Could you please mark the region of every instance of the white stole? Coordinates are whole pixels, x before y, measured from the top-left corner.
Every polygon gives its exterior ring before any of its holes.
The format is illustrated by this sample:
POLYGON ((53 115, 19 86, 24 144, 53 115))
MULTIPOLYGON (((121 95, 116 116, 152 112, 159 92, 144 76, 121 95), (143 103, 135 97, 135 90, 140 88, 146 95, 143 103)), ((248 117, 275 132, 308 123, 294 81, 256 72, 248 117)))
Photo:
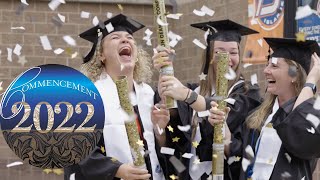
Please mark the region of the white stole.
MULTIPOLYGON (((105 112, 105 123, 103 131, 105 147, 106 152, 107 156, 116 158, 118 160, 123 163, 133 163, 133 158, 131 153, 124 121, 126 120, 127 116, 121 108, 115 83, 113 82, 112 78, 104 73, 100 78, 100 80, 96 81, 95 84, 102 98, 104 106, 105 112)), ((133 105, 138 105, 139 112, 142 123, 144 130, 143 136, 147 142, 152 169, 152 175, 155 180, 164 180, 163 172, 162 172, 155 150, 155 141, 153 131, 153 127, 151 119, 151 109, 153 105, 153 99, 154 93, 152 89, 149 85, 142 83, 143 84, 138 84, 134 82, 135 92, 135 96, 131 98, 133 105)))
MULTIPOLYGON (((191 177, 193 180, 197 180, 205 173, 209 175, 212 171, 212 161, 208 161, 200 162, 200 164, 193 164, 193 162, 198 158, 196 155, 196 151, 194 147, 192 146, 191 148, 191 152, 193 155, 191 159, 190 158, 189 169, 189 173, 191 177)), ((199 124, 198 126, 197 124, 195 138, 191 141, 195 141, 200 142, 202 138, 201 139, 201 134, 199 124)), ((198 112, 198 116, 201 117, 205 117, 210 115, 210 114, 209 110, 206 111, 198 112)), ((239 80, 230 88, 228 92, 228 97, 236 85, 240 84, 240 83, 244 82, 243 80, 239 80)), ((200 87, 197 87, 194 91, 199 94, 200 92, 200 87)), ((212 88, 212 93, 210 94, 214 95, 215 93, 215 88, 212 88)), ((195 115, 196 111, 193 111, 193 118, 195 115)), ((223 131, 224 133, 224 129, 223 127, 223 131)))
POLYGON ((282 144, 282 142, 277 133, 275 129, 271 127, 266 126, 272 119, 274 115, 278 110, 279 108, 278 99, 276 98, 273 106, 272 113, 268 116, 259 136, 260 141, 259 145, 257 142, 256 149, 259 147, 256 155, 256 159, 254 164, 252 178, 254 180, 266 180, 270 179, 272 173, 276 162, 278 157, 279 152, 282 144))

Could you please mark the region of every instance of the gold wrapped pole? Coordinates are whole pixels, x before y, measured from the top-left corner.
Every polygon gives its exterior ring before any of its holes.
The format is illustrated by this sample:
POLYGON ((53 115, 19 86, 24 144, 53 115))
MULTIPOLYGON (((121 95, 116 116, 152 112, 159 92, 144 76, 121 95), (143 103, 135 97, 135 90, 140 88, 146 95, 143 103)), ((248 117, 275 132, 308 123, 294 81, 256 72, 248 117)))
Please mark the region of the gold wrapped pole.
MULTIPOLYGON (((212 164, 212 174, 213 180, 223 180, 224 176, 224 135, 225 137, 224 130, 225 128, 223 123, 220 124, 216 124, 214 127, 213 143, 212 164)), ((217 96, 226 98, 228 94, 228 81, 225 77, 225 76, 228 72, 229 53, 225 52, 218 52, 216 56, 217 65, 216 70, 217 74, 216 75, 216 90, 217 96)), ((226 103, 224 100, 220 100, 216 103, 218 103, 218 109, 222 110, 224 111, 226 107, 226 103)))
MULTIPOLYGON (((144 166, 145 166, 145 163, 144 158, 141 152, 143 148, 139 145, 141 141, 138 130, 137 125, 135 120, 127 122, 126 121, 125 125, 128 137, 129 144, 132 150, 133 155, 134 159, 134 165, 139 167, 144 166)), ((120 104, 121 106, 124 110, 129 116, 134 114, 134 110, 132 106, 129 98, 129 94, 127 77, 125 76, 119 76, 115 81, 115 83, 117 88, 120 104)))
MULTIPOLYGON (((157 35, 158 45, 168 49, 170 48, 169 46, 168 31, 168 27, 166 26, 162 26, 155 22, 156 29, 157 31, 157 35)), ((165 5, 164 0, 154 0, 153 7, 155 19, 156 22, 158 17, 163 23, 167 23, 167 21, 165 13, 166 13, 165 9, 165 5)), ((174 76, 174 70, 172 66, 170 65, 166 65, 168 66, 163 66, 160 71, 160 75, 162 76, 163 75, 174 76)), ((167 109, 175 107, 174 106, 174 99, 171 97, 166 96, 166 105, 167 109)))

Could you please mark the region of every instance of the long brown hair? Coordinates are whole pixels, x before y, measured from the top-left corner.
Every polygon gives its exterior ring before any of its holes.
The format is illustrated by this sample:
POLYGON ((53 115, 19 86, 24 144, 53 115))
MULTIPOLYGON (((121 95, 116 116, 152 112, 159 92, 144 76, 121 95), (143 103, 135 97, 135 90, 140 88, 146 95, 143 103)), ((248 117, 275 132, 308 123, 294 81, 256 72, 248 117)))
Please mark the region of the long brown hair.
MULTIPOLYGON (((205 96, 211 96, 212 88, 212 87, 216 82, 216 71, 213 63, 210 62, 207 75, 206 80, 204 80, 200 81, 200 95, 205 96)), ((229 88, 236 82, 241 78, 243 78, 240 72, 242 62, 240 52, 240 47, 238 42, 239 59, 239 63, 235 70, 236 76, 236 78, 228 83, 229 84, 229 88)), ((214 42, 218 40, 218 41, 221 39, 217 38, 215 40, 211 41, 210 42, 210 55, 209 53, 210 61, 214 60, 213 59, 214 53, 214 42)), ((206 50, 202 58, 202 62, 201 73, 204 70, 206 62, 206 50)))
MULTIPOLYGON (((264 100, 257 110, 249 116, 248 117, 245 122, 247 127, 253 129, 261 130, 262 127, 265 121, 271 112, 274 104, 274 102, 277 96, 267 92, 264 100)), ((298 96, 302 89, 305 83, 307 75, 305 71, 300 64, 288 59, 285 59, 285 62, 290 66, 288 67, 292 66, 296 67, 296 81, 293 82, 295 96, 298 96)))

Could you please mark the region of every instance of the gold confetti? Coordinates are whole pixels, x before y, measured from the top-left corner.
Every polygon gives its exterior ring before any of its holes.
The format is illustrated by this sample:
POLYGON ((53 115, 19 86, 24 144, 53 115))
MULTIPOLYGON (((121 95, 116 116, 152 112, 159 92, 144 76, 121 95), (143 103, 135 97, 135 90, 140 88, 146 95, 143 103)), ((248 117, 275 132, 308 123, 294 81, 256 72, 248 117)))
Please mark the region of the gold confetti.
POLYGON ((117 5, 121 12, 123 12, 123 6, 121 4, 117 4, 117 5))
POLYGON ((237 156, 236 157, 235 161, 237 162, 240 161, 241 157, 237 156))
POLYGON ((174 132, 174 131, 171 125, 167 126, 167 127, 170 132, 174 132))
POLYGON ((299 42, 305 42, 305 36, 306 36, 304 32, 299 32, 295 34, 296 37, 296 41, 299 42))
POLYGON ((100 148, 103 154, 104 152, 105 154, 105 147, 104 146, 100 146, 102 147, 100 148))
POLYGON ((197 141, 193 141, 192 144, 193 147, 197 148, 199 144, 197 141))
POLYGON ((69 47, 65 49, 65 52, 66 54, 71 56, 72 54, 72 49, 69 47))
POLYGON ((173 174, 169 176, 172 180, 178 179, 178 177, 173 174))
POLYGON ((43 172, 46 172, 44 173, 49 174, 51 171, 52 173, 52 169, 44 169, 43 172))
POLYGON ((266 127, 271 128, 273 128, 273 124, 272 123, 268 123, 266 126, 266 127))
POLYGON ((176 138, 172 138, 172 142, 178 142, 180 138, 178 137, 174 137, 176 138))
POLYGON ((53 173, 58 175, 62 175, 64 173, 63 169, 53 169, 53 173))
POLYGON ((136 143, 140 146, 144 146, 143 141, 142 140, 138 140, 136 143))

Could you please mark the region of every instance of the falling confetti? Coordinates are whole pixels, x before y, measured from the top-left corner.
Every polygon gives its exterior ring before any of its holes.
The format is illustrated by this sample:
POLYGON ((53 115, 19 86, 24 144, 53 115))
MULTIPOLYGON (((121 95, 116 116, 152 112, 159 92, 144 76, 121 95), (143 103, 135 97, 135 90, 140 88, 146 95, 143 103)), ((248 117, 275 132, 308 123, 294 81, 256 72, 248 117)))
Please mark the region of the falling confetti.
POLYGON ((206 6, 204 4, 201 9, 201 11, 210 16, 213 16, 215 12, 216 11, 214 11, 206 6))
POLYGON ((195 15, 200 16, 204 16, 207 14, 205 12, 194 9, 193 12, 195 15))
POLYGON ((192 153, 185 153, 181 156, 184 158, 190 159, 193 155, 192 153))
POLYGON ((58 13, 58 15, 59 19, 63 22, 65 22, 65 16, 62 15, 58 13))
POLYGON ((8 168, 15 166, 22 165, 23 163, 24 162, 17 161, 6 165, 7 169, 8 168))
MULTIPOLYGON (((320 97, 319 95, 316 99, 314 104, 313 107, 315 110, 320 110, 320 97)), ((1 54, 1 53, 0 52, 0 54, 1 54)))
POLYGON ((161 147, 160 152, 161 153, 163 154, 174 155, 175 149, 170 148, 166 147, 161 147))
POLYGON ((76 42, 71 36, 65 35, 67 36, 63 36, 64 41, 68 44, 72 46, 76 46, 76 42))
POLYGON ((223 101, 227 102, 228 104, 235 105, 233 104, 237 101, 236 100, 232 98, 228 98, 223 101))
POLYGON ((174 137, 173 139, 172 137, 172 142, 178 142, 180 138, 178 137, 174 137))
POLYGON ((113 15, 113 14, 109 12, 108 11, 106 15, 107 17, 108 18, 110 19, 113 15))
POLYGON ((184 172, 182 171, 186 170, 186 168, 183 163, 174 156, 171 156, 169 159, 169 160, 174 167, 177 171, 179 173, 184 172))
POLYGON ((7 60, 11 62, 12 62, 12 49, 11 48, 7 48, 8 55, 7 60))
POLYGON ((58 55, 62 53, 63 51, 64 53, 64 50, 60 48, 58 48, 54 50, 54 53, 58 55))
POLYGON ((92 23, 95 27, 96 26, 99 24, 99 20, 97 16, 95 16, 92 21, 92 23))
POLYGON ((179 178, 173 174, 169 176, 171 178, 169 179, 175 180, 179 178))
POLYGON ((246 145, 248 146, 245 148, 245 151, 249 158, 252 159, 254 158, 254 153, 252 147, 250 145, 246 145))
POLYGON ((75 173, 73 173, 72 175, 71 173, 69 180, 75 180, 75 173))
POLYGON ((263 42, 262 39, 258 39, 257 41, 260 46, 263 47, 263 43, 262 45, 263 42))
POLYGON ((281 180, 286 180, 291 179, 292 175, 291 177, 291 174, 285 171, 285 172, 281 174, 281 180))
POLYGON ((25 56, 19 56, 19 58, 18 63, 22 65, 23 66, 27 63, 27 59, 26 61, 25 56))
POLYGON ((40 36, 40 40, 43 48, 45 50, 52 50, 52 48, 49 40, 47 36, 40 36))
POLYGON ((182 126, 179 125, 177 126, 180 131, 185 132, 189 131, 191 127, 190 125, 182 126))
POLYGON ((258 84, 257 75, 258 74, 254 74, 252 75, 251 76, 251 84, 253 85, 258 84))
POLYGON ((44 171, 47 175, 48 174, 52 172, 52 169, 43 169, 43 173, 44 171))
POLYGON ((200 164, 200 160, 197 156, 193 162, 193 164, 197 164, 196 165, 200 164))
POLYGON ((229 157, 227 163, 230 165, 235 162, 241 161, 239 160, 242 159, 238 156, 231 156, 233 157, 229 157))
POLYGON ((123 12, 123 6, 121 4, 117 4, 117 5, 121 12, 123 12))
POLYGON ((304 5, 306 6, 298 7, 296 12, 295 19, 296 20, 302 19, 311 15, 313 12, 310 6, 308 5, 304 5))
POLYGON ((228 74, 227 72, 224 76, 224 77, 229 80, 234 80, 236 78, 236 74, 234 70, 230 67, 229 68, 228 74))
POLYGON ((292 159, 290 155, 287 153, 284 154, 289 163, 291 163, 291 159, 292 159))
POLYGON ((80 17, 83 18, 84 18, 88 19, 90 16, 90 12, 82 11, 81 12, 80 17))
POLYGON ((167 127, 170 132, 174 132, 174 131, 171 125, 167 126, 167 127))
POLYGON ((158 16, 156 21, 158 25, 163 26, 168 26, 168 23, 163 22, 160 18, 160 15, 158 16))
POLYGON ((202 72, 199 76, 200 82, 202 80, 206 80, 207 75, 202 72))
POLYGON ((193 147, 196 148, 198 147, 199 143, 197 141, 193 141, 192 144, 193 147))
POLYGON ((100 147, 102 153, 103 153, 107 152, 105 151, 105 147, 103 146, 100 147))
POLYGON ((3 89, 2 85, 3 83, 3 81, 1 81, 0 84, 0 91, 4 90, 3 89))
POLYGON ((26 29, 22 26, 18 27, 11 27, 11 30, 24 30, 26 29))
POLYGON ((203 49, 206 49, 206 46, 199 41, 198 39, 194 39, 193 42, 194 44, 203 49))
POLYGON ((52 23, 56 26, 58 27, 62 27, 63 25, 63 23, 59 17, 55 16, 54 15, 51 19, 52 23))
POLYGON ((29 5, 26 0, 21 0, 21 4, 22 3, 26 5, 29 5))
POLYGON ((57 7, 58 9, 58 7, 61 3, 65 4, 65 1, 63 0, 51 0, 51 1, 48 5, 51 10, 54 11, 57 7))
POLYGON ((21 52, 22 46, 18 44, 16 44, 15 49, 14 47, 13 53, 17 55, 18 56, 22 55, 21 54, 21 52))
POLYGON ((277 64, 278 60, 278 58, 274 57, 272 57, 271 60, 272 64, 277 64))
POLYGON ((76 58, 78 56, 78 52, 74 52, 71 56, 72 59, 76 58))
POLYGON ((311 123, 312 123, 315 128, 317 128, 320 122, 319 118, 316 116, 312 114, 307 114, 306 119, 307 120, 311 123))
POLYGON ((242 168, 244 172, 246 172, 247 168, 250 164, 250 161, 248 159, 244 158, 242 160, 242 168))
POLYGON ((115 30, 114 29, 114 28, 111 22, 106 25, 105 26, 108 32, 109 33, 110 33, 115 30))
POLYGON ((178 20, 180 17, 181 16, 184 14, 178 13, 175 14, 169 14, 166 16, 167 18, 176 19, 178 20))
POLYGON ((296 37, 296 41, 299 42, 305 42, 305 38, 306 34, 303 32, 299 32, 295 34, 296 37))
POLYGON ((53 169, 52 172, 57 175, 62 175, 64 171, 62 170, 64 169, 53 169))
POLYGON ((310 129, 306 128, 306 129, 309 133, 314 134, 315 132, 315 130, 312 126, 310 129))

